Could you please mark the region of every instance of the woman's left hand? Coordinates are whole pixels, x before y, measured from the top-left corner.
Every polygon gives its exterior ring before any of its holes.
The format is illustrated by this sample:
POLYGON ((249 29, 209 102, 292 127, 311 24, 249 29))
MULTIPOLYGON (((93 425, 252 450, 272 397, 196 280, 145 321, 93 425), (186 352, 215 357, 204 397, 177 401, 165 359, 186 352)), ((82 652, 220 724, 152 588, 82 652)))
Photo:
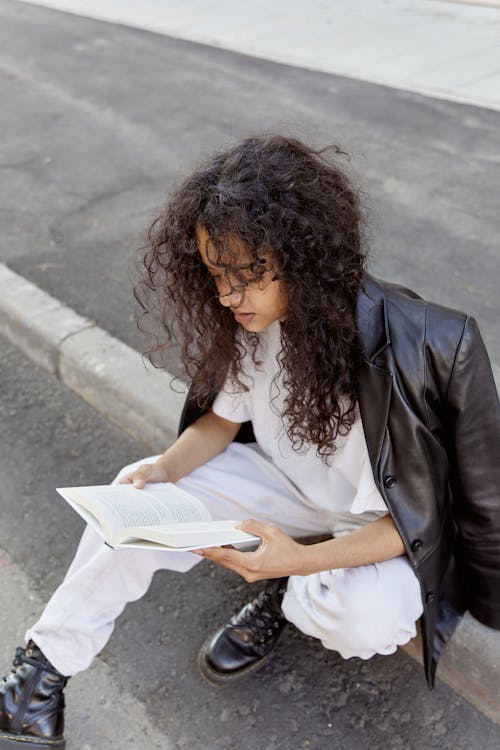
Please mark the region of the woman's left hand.
POLYGON ((195 551, 200 555, 236 572, 248 582, 252 582, 264 579, 283 577, 295 574, 300 574, 301 565, 305 546, 298 543, 274 525, 266 524, 252 519, 239 523, 239 528, 247 532, 261 537, 261 543, 255 551, 243 552, 229 547, 209 548, 195 551))

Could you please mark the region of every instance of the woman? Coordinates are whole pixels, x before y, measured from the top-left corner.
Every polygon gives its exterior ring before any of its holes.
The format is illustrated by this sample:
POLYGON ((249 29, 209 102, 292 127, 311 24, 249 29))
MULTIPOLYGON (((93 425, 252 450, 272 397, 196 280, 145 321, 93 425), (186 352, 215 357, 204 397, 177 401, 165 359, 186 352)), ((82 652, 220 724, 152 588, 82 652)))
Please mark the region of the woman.
POLYGON ((248 138, 196 170, 174 194, 152 228, 144 258, 144 277, 135 291, 145 313, 161 323, 151 357, 161 354, 173 340, 181 342, 183 363, 192 383, 177 441, 162 454, 122 470, 116 480, 143 487, 145 482, 173 481, 204 500, 214 518, 235 518, 263 540, 255 552, 243 552, 225 548, 180 554, 128 550, 115 554, 88 528, 65 579, 27 635, 28 647, 17 652, 14 670, 0 689, 0 739, 13 747, 40 747, 40 740, 62 748, 62 691, 69 676, 86 668, 105 644, 124 605, 144 594, 156 569, 189 570, 204 556, 237 572, 247 580, 274 579, 265 591, 205 643, 198 658, 203 675, 215 685, 229 684, 265 664, 287 620, 345 657, 390 653, 414 636, 416 620, 422 617, 426 677, 432 687, 439 653, 465 608, 487 625, 500 628, 498 548, 500 535, 498 438, 500 434, 500 411, 489 361, 473 318, 424 301, 414 293, 368 275, 358 198, 341 167, 299 141, 279 136, 248 138), (306 545, 303 538, 320 535, 329 538, 306 545))

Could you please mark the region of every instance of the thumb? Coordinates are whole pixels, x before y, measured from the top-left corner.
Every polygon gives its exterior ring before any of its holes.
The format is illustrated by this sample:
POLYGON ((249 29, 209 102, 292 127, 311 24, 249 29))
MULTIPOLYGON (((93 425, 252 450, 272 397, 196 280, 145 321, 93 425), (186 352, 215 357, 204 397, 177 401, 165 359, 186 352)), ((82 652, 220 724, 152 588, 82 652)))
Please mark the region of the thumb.
POLYGON ((254 519, 248 519, 242 522, 236 527, 246 532, 260 537, 263 539, 267 539, 275 533, 276 529, 273 525, 261 522, 254 519))

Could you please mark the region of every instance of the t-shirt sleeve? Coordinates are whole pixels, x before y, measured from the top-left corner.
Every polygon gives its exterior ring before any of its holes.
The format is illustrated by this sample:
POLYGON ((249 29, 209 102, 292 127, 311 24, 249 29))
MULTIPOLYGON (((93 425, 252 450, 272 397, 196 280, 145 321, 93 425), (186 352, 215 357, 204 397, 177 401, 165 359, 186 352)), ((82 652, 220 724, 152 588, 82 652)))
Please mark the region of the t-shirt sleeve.
POLYGON ((236 387, 227 380, 223 388, 216 397, 212 406, 213 412, 217 415, 232 422, 241 423, 251 420, 251 414, 249 406, 249 391, 238 391, 236 387))
POLYGON ((350 513, 358 515, 367 512, 371 512, 388 513, 388 508, 375 483, 367 452, 362 456, 361 467, 361 471, 356 494, 350 508, 350 513))

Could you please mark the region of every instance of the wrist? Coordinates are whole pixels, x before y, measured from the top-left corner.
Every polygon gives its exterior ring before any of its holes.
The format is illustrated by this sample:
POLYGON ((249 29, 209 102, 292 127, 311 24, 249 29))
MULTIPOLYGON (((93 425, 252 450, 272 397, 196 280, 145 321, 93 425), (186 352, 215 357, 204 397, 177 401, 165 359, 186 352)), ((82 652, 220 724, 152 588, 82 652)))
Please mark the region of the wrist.
POLYGON ((314 569, 314 547, 317 545, 311 544, 305 544, 297 543, 298 551, 296 565, 296 569, 293 574, 303 576, 309 575, 316 571, 314 569))
POLYGON ((165 476, 165 481, 174 483, 179 477, 175 477, 175 472, 171 462, 167 456, 164 454, 156 460, 155 465, 161 469, 165 476))
MULTIPOLYGON (((299 570, 297 574, 303 576, 310 575, 335 567, 332 563, 332 559, 325 559, 326 555, 325 542, 318 542, 311 544, 304 544, 300 545, 299 570)), ((331 548, 333 540, 331 538, 329 541, 328 557, 331 558, 332 549, 331 548)))

